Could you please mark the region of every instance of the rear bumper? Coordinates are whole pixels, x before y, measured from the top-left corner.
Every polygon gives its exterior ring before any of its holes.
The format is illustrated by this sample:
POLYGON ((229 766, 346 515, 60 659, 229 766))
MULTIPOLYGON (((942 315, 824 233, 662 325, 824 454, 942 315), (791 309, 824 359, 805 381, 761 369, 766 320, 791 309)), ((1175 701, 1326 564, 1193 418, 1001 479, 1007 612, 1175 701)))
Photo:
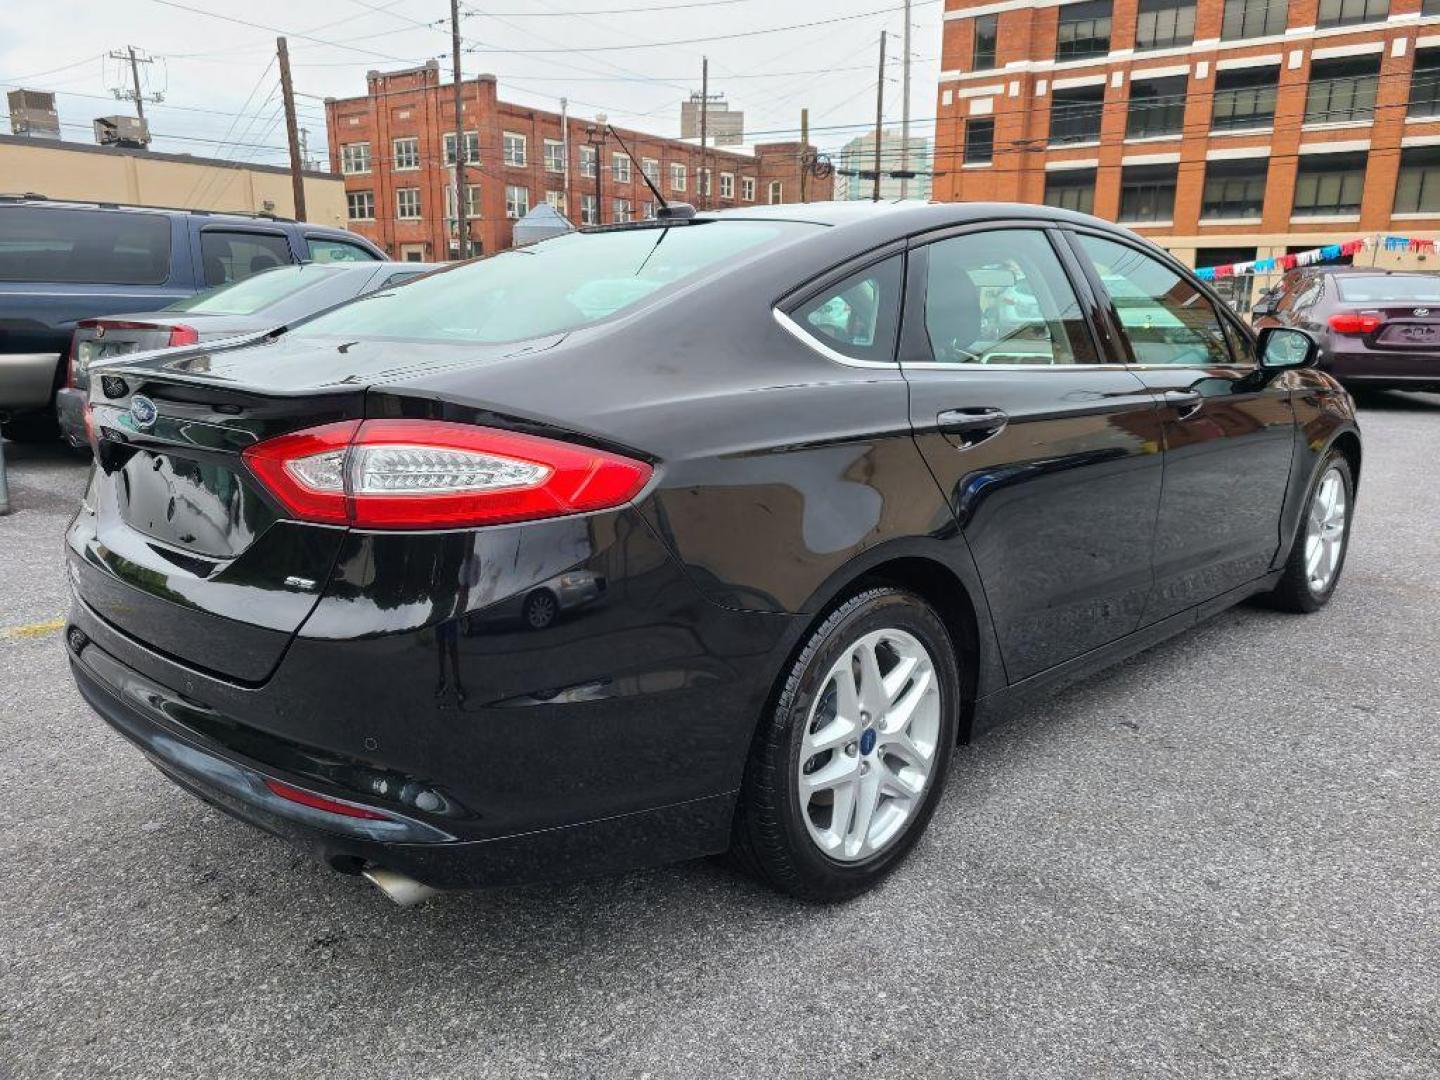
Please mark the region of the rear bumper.
POLYGON ((1356 352, 1330 351, 1322 358, 1319 366, 1345 384, 1355 386, 1411 388, 1440 387, 1440 354, 1375 350, 1365 350, 1356 352))
POLYGON ((13 411, 28 411, 49 408, 62 357, 54 352, 0 354, 0 412, 13 411))

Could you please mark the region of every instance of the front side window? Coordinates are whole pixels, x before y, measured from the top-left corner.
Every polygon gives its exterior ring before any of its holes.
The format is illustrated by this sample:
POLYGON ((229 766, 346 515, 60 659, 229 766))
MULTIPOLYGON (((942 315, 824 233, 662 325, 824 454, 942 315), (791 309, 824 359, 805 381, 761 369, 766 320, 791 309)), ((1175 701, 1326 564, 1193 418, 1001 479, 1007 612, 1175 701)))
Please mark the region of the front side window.
POLYGON ((1178 164, 1159 164, 1122 167, 1121 176, 1121 196, 1119 220, 1123 222, 1168 222, 1172 220, 1177 185, 1178 164))
POLYGON ((523 167, 527 164, 526 138, 522 133, 504 132, 502 137, 503 160, 505 165, 515 167, 523 167))
POLYGON ((1231 130, 1269 127, 1274 121, 1279 70, 1275 65, 1234 70, 1223 70, 1216 73, 1212 120, 1213 130, 1231 130))
POLYGON ((374 219, 374 191, 347 192, 347 216, 350 220, 367 221, 374 219))
POLYGON ((1056 59, 1061 61, 1104 56, 1109 53, 1111 30, 1111 0, 1087 0, 1087 2, 1067 5, 1060 8, 1056 50, 1056 59))
POLYGON ((928 265, 924 322, 934 360, 958 364, 1053 365, 1094 362, 1095 356, 1080 304, 1047 238, 1038 230, 1017 229, 961 235, 926 246, 928 265))
POLYGON ((547 172, 561 173, 565 172, 565 145, 561 140, 544 139, 544 164, 547 172))
POLYGON ((1100 135, 1105 89, 1103 85, 1057 88, 1051 95, 1049 142, 1055 144, 1097 141, 1100 135))
POLYGON ((1355 215, 1360 212, 1368 154, 1362 152, 1347 153, 1311 154, 1301 155, 1297 171, 1293 209, 1293 216, 1355 215))
POLYGON ((351 242, 333 238, 310 236, 306 238, 310 261, 318 263, 375 261, 378 257, 369 250, 351 242))
POLYGON ((287 239, 282 235, 206 229, 201 236, 201 250, 206 284, 212 286, 238 281, 271 268, 289 264, 293 261, 287 239))
POLYGON ((529 210, 529 189, 523 186, 513 185, 506 185, 506 216, 513 220, 524 217, 529 210))
POLYGON ((1196 6, 1194 0, 1140 0, 1137 16, 1136 39, 1136 50, 1146 50, 1182 47, 1193 44, 1196 6))
POLYGON ((1401 151, 1400 169, 1397 180, 1394 208, 1395 213, 1430 213, 1440 217, 1440 147, 1408 147, 1401 151))
POLYGON ((1234 40, 1282 35, 1287 29, 1288 5, 1270 0, 1225 0, 1223 12, 1221 40, 1234 40))
POLYGON ((1188 76, 1180 75, 1153 79, 1137 79, 1131 82, 1127 119, 1126 137, 1131 138, 1165 137, 1182 134, 1187 96, 1188 76))
POLYGON ((411 171, 419 168, 419 142, 417 137, 405 137, 393 140, 393 167, 395 171, 411 171))
POLYGON ((159 215, 116 211, 69 209, 17 205, 0 207, 0 281, 133 284, 162 284, 170 275, 171 219, 159 215))
POLYGON ((1324 123, 1370 121, 1374 116, 1380 64, 1380 55, 1315 60, 1312 64, 1306 100, 1304 123, 1324 123))
POLYGON ((398 188, 396 192, 397 218, 413 220, 421 218, 420 190, 416 188, 398 188))
POLYGON ((963 161, 967 164, 984 164, 993 162, 994 150, 994 118, 983 119, 971 118, 965 122, 965 138, 963 152, 963 161))
POLYGON ((572 232, 516 250, 509 250, 417 279, 395 294, 375 293, 304 323, 292 332, 303 337, 371 338, 472 344, 508 342, 555 334, 586 325, 670 292, 682 284, 763 255, 819 231, 820 226, 782 221, 712 221, 701 224, 593 232, 572 232))
POLYGON ((1320 0, 1316 26, 1322 28, 1371 22, 1384 21, 1389 14, 1389 0, 1320 0))
POLYGON ((341 172, 347 174, 369 173, 371 167, 370 160, 370 145, 367 141, 341 145, 341 172))
POLYGON ((973 22, 974 33, 971 70, 987 70, 996 67, 997 59, 998 14, 992 13, 976 17, 973 22))
POLYGON ((894 256, 864 269, 823 290, 790 313, 790 319, 821 344, 852 359, 893 363, 896 332, 898 328, 903 275, 900 256, 894 256))
POLYGON ((1258 218, 1262 215, 1268 168, 1268 158, 1252 158, 1248 159, 1211 161, 1206 163, 1201 212, 1201 219, 1235 219, 1258 218))
POLYGON ((1144 365, 1228 365, 1233 363, 1220 315, 1198 285, 1151 256, 1128 245, 1100 237, 1081 234, 1078 243, 1091 260, 1111 300, 1135 362, 1144 365))
POLYGON ((1060 170, 1047 172, 1045 180, 1044 201, 1045 205, 1086 214, 1093 213, 1094 198, 1097 170, 1091 169, 1060 170))

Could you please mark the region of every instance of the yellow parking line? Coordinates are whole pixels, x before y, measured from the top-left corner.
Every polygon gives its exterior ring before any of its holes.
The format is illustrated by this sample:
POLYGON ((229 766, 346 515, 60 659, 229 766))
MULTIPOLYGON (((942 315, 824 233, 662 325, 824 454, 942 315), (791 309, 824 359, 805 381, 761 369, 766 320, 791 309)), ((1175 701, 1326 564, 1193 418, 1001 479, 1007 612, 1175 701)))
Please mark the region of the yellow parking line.
POLYGON ((63 628, 66 622, 65 618, 57 618, 52 620, 8 628, 0 629, 0 638, 36 638, 55 632, 63 628))

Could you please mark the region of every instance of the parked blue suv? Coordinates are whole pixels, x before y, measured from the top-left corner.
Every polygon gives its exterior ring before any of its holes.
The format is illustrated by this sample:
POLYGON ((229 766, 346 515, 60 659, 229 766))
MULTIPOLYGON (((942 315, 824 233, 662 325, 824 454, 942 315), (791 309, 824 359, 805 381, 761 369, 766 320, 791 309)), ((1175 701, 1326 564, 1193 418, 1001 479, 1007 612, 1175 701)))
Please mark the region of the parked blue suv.
POLYGON ((9 438, 25 441, 55 436, 54 397, 66 380, 67 354, 77 320, 129 311, 154 310, 213 286, 230 283, 274 266, 305 261, 383 260, 388 257, 372 243, 352 233, 269 216, 50 200, 38 195, 0 196, 0 429, 9 438))

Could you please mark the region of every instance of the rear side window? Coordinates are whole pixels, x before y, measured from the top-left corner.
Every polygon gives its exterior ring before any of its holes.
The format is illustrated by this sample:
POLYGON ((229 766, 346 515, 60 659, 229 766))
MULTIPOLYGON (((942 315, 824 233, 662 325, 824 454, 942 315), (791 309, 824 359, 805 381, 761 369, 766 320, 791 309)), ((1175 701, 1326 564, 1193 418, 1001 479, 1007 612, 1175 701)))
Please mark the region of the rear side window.
POLYGON ((1093 263, 1112 301, 1136 364, 1201 366, 1234 364, 1219 314, 1197 285, 1153 257, 1127 245, 1083 233, 1077 239, 1093 263))
POLYGON ((1094 354, 1080 304, 1046 237, 1039 231, 1018 229, 961 235, 929 245, 925 324, 935 361, 959 364, 1050 365, 1093 362, 1094 354))
POLYGON ((262 271, 293 263, 287 238, 282 235, 237 231, 207 230, 201 233, 201 250, 206 284, 212 286, 236 282, 262 271))
POLYGON ((895 340, 901 303, 901 291, 903 279, 901 257, 894 256, 866 268, 823 290, 790 313, 791 320, 819 343, 849 358, 888 363, 893 362, 895 340))
POLYGON ((1440 278, 1427 276, 1408 277, 1379 275, 1335 275, 1340 299, 1352 303, 1396 302, 1440 304, 1440 278))
POLYGON ((0 281, 156 285, 164 283, 169 276, 172 223, 164 216, 129 212, 18 206, 0 209, 0 281))
POLYGON ((357 244, 333 238, 313 236, 306 237, 310 259, 316 263, 377 261, 378 257, 369 250, 357 244))

